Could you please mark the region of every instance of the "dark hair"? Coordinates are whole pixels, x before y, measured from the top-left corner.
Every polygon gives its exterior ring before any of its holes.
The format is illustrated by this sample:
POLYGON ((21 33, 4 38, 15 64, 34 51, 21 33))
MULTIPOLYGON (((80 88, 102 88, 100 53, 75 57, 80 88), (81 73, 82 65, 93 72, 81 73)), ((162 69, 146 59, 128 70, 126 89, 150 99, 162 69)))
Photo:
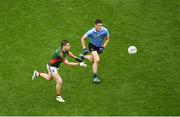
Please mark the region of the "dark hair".
POLYGON ((62 40, 61 43, 61 48, 68 43, 71 43, 67 40, 62 40))
POLYGON ((95 22, 96 26, 98 23, 102 23, 102 20, 100 19, 96 19, 95 22))

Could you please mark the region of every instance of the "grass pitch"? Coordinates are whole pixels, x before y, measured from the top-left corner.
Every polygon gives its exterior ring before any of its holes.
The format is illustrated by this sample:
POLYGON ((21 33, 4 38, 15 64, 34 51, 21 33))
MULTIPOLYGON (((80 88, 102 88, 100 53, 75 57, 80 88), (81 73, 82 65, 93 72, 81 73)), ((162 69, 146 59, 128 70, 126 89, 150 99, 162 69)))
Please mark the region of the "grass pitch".
MULTIPOLYGON (((0 74, 0 115, 100 115, 180 115, 180 82, 179 78, 180 74, 180 39, 180 1, 176 0, 90 0, 92 1, 84 0, 17 0, 0 0, 0 37, 1 41, 0 50, 0 63, 1 61, 0 74), (59 72, 63 80, 62 94, 67 103, 58 103, 55 99, 55 81, 49 82, 41 79, 31 80, 31 76, 34 69, 46 72, 46 65, 50 58, 53 52, 59 45, 62 38, 66 38, 71 41, 72 48, 72 52, 78 55, 82 52, 80 41, 81 36, 87 31, 94 26, 94 20, 98 18, 102 19, 105 27, 109 29, 111 40, 105 51, 101 56, 101 61, 99 69, 99 75, 102 83, 97 85, 91 82, 91 63, 88 62, 88 69, 77 68, 73 68, 62 65, 59 72), (128 55, 127 48, 131 45, 137 46, 138 50, 137 55, 128 55)), ((69 61, 73 61, 71 58, 69 61)))

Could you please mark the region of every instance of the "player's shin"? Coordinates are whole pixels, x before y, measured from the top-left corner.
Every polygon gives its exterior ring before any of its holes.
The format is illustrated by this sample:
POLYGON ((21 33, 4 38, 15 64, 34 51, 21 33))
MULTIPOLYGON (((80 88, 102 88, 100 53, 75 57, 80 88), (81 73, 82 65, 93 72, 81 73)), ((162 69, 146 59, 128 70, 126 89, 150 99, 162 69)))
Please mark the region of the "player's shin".
POLYGON ((94 62, 92 67, 93 71, 93 74, 97 74, 98 67, 98 63, 96 62, 94 62))

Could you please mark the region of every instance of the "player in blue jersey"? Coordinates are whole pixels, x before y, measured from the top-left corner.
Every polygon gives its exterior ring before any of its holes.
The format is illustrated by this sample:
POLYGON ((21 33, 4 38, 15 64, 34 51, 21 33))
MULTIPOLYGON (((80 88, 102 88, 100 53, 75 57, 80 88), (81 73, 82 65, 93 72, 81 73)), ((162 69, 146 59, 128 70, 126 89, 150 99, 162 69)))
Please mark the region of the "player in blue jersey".
POLYGON ((93 82, 98 83, 100 83, 101 82, 97 75, 98 67, 100 60, 99 54, 103 53, 103 51, 104 51, 106 47, 109 42, 110 39, 108 30, 104 27, 103 28, 103 24, 101 20, 100 19, 96 19, 98 20, 95 20, 95 28, 90 29, 89 31, 82 36, 81 41, 82 46, 83 50, 83 54, 82 54, 79 56, 83 59, 86 59, 92 62, 93 62, 92 71, 93 69, 93 79, 92 77, 93 82), (88 50, 85 43, 86 39, 89 39, 89 51, 88 50), (89 53, 90 50, 90 54, 87 53, 89 53))

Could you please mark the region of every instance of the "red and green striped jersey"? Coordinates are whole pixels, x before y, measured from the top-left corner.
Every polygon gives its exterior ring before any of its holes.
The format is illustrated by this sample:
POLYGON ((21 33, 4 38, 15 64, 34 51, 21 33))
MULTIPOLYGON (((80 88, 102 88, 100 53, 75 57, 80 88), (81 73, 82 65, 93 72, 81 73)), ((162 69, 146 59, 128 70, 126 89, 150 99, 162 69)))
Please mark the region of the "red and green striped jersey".
POLYGON ((59 48, 55 51, 54 52, 52 58, 49 62, 49 65, 55 67, 59 68, 60 65, 62 61, 64 61, 67 54, 68 54, 68 50, 67 52, 64 52, 60 49, 62 48, 59 48))

